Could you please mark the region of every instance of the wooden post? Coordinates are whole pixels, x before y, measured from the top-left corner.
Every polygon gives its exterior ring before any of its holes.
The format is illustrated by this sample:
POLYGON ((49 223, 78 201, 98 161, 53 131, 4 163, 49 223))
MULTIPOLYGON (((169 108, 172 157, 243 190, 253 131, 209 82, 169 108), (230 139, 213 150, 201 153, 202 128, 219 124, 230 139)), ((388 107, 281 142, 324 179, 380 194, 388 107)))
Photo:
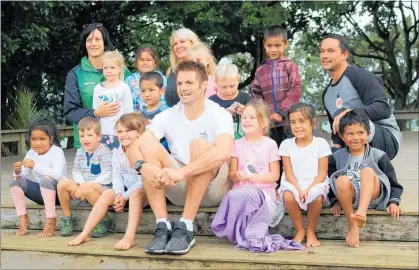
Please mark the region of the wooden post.
POLYGON ((18 143, 18 155, 20 156, 24 156, 26 153, 26 148, 25 135, 26 134, 22 133, 20 135, 20 141, 18 143))

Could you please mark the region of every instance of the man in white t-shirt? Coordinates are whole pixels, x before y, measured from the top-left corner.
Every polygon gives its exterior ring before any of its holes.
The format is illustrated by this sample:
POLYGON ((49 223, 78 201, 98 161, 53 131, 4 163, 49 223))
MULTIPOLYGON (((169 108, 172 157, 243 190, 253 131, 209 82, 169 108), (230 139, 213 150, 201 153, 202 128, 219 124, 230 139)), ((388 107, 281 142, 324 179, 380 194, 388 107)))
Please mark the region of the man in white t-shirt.
POLYGON ((208 77, 205 67, 201 64, 188 61, 180 64, 176 69, 177 89, 180 101, 177 105, 157 115, 148 128, 133 144, 126 153, 131 164, 142 176, 146 193, 152 209, 156 217, 157 226, 154 238, 146 247, 145 252, 155 254, 186 254, 195 243, 193 232, 193 221, 200 206, 207 207, 214 207, 219 205, 223 197, 231 187, 228 177, 228 162, 234 141, 233 121, 231 114, 214 102, 205 98, 208 77), (166 196, 173 204, 185 207, 180 222, 169 222, 166 203, 166 196), (168 140, 170 155, 159 142, 164 137, 168 140))

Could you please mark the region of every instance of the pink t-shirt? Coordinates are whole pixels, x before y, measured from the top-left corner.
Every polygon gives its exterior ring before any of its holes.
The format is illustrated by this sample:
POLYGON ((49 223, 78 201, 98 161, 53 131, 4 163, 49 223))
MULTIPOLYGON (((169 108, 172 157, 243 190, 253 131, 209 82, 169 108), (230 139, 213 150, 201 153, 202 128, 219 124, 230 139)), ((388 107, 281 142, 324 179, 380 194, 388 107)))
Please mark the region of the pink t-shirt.
POLYGON ((217 93, 217 89, 215 81, 213 76, 208 75, 207 89, 206 90, 205 94, 205 98, 208 98, 213 95, 217 93))
MULTIPOLYGON (((278 149, 275 141, 265 136, 262 141, 255 143, 248 142, 245 136, 240 139, 235 141, 232 151, 231 156, 238 159, 238 170, 246 172, 246 174, 260 174, 269 173, 269 163, 280 160, 280 156, 277 155, 278 149)), ((264 190, 270 194, 272 199, 276 200, 275 188, 276 184, 275 182, 268 183, 260 182, 253 183, 241 181, 237 181, 233 186, 233 189, 236 188, 249 185, 255 186, 264 190)))

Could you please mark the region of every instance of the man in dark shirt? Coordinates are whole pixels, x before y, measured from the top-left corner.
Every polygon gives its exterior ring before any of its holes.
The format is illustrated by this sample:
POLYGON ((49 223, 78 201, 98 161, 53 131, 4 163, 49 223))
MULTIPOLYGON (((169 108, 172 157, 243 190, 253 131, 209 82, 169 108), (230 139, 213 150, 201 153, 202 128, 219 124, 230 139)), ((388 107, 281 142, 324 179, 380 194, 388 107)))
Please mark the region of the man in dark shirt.
POLYGON ((322 98, 329 120, 332 130, 333 149, 335 150, 345 146, 338 134, 338 130, 340 119, 350 111, 353 110, 360 113, 366 114, 370 119, 371 131, 369 137, 369 141, 370 145, 383 151, 392 159, 396 156, 402 139, 402 135, 392 112, 383 88, 382 79, 376 75, 364 69, 348 64, 347 59, 349 55, 349 50, 347 41, 343 36, 336 34, 332 34, 323 38, 320 48, 320 57, 322 69, 330 73, 331 81, 323 92, 322 98))

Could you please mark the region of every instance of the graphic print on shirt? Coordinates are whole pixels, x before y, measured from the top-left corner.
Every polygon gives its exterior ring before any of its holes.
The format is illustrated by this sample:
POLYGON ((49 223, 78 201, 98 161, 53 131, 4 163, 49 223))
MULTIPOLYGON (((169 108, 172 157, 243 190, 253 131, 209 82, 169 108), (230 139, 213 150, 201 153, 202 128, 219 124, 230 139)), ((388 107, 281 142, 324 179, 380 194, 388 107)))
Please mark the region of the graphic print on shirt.
POLYGON ((336 108, 338 109, 342 108, 343 104, 342 97, 341 99, 340 95, 337 95, 336 102, 336 108))
POLYGON ((121 95, 117 93, 107 93, 97 97, 103 101, 101 102, 107 102, 107 101, 112 103, 117 101, 119 102, 123 102, 123 95, 121 95))
POLYGON ((208 135, 206 131, 202 131, 204 132, 199 132, 199 137, 204 139, 208 140, 208 135))
POLYGON ((360 174, 363 167, 363 166, 362 162, 356 161, 352 162, 350 162, 347 167, 347 170, 345 174, 347 176, 351 179, 352 182, 360 182, 361 179, 360 174))

